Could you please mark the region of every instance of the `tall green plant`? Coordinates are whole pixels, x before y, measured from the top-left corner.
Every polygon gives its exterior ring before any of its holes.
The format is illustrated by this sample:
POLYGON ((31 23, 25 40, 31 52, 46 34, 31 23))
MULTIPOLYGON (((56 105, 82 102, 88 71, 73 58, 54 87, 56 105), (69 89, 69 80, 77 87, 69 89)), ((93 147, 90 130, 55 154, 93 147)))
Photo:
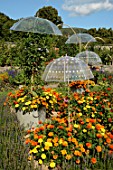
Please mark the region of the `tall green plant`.
POLYGON ((30 79, 32 83, 35 83, 35 77, 37 77, 37 83, 39 83, 41 79, 40 78, 41 75, 44 68, 45 62, 47 59, 49 55, 49 49, 52 43, 54 44, 52 40, 51 42, 52 37, 51 39, 48 35, 41 35, 35 34, 37 35, 31 34, 29 33, 28 37, 27 38, 23 38, 21 42, 20 41, 19 58, 20 64, 19 62, 20 67, 24 70, 25 76, 30 79))

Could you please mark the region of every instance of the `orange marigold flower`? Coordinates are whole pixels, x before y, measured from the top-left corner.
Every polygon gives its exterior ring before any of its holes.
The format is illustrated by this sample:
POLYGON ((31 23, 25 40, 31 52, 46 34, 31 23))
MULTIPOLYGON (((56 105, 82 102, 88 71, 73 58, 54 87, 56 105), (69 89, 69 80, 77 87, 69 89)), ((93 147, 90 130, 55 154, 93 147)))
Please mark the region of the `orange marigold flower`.
POLYGON ((62 126, 58 126, 59 129, 64 129, 64 127, 62 126))
POLYGON ((112 89, 109 87, 106 89, 109 91, 112 89))
POLYGON ((29 129, 28 128, 27 133, 31 133, 31 130, 29 129))
POLYGON ((57 147, 58 145, 58 143, 54 143, 54 146, 57 147))
POLYGON ((72 138, 68 138, 68 142, 71 142, 72 140, 72 138))
POLYGON ((57 159, 58 157, 58 155, 53 155, 53 159, 57 159))
POLYGON ((101 152, 102 150, 101 146, 97 146, 96 148, 97 152, 101 152))
POLYGON ((78 158, 76 161, 76 164, 79 164, 80 162, 80 160, 78 158))
POLYGON ((72 136, 72 133, 69 132, 67 135, 70 136, 72 136))
POLYGON ((88 142, 86 144, 87 148, 91 148, 92 144, 88 142))
POLYGON ((61 150, 62 155, 66 155, 67 153, 67 151, 65 150, 61 150))
POLYGON ((96 158, 92 157, 94 158, 91 158, 91 161, 94 165, 97 161, 96 158))
POLYGON ((96 122, 96 119, 92 119, 90 118, 89 122, 94 123, 96 122))
POLYGON ((113 149, 113 144, 110 144, 109 147, 112 151, 113 149))
POLYGON ((91 122, 90 124, 89 122, 86 127, 86 128, 90 129, 92 126, 91 122))
POLYGON ((76 138, 72 138, 71 140, 74 144, 75 143, 77 142, 76 138))
POLYGON ((35 146, 39 143, 32 140, 30 142, 32 146, 35 146))
POLYGON ((80 148, 81 152, 85 152, 85 148, 83 147, 80 148))
POLYGON ((30 142, 31 140, 29 138, 25 140, 25 144, 31 143, 30 142))
POLYGON ((98 130, 102 129, 101 128, 101 125, 100 124, 96 124, 95 128, 98 130))
POLYGON ((81 156, 82 154, 80 151, 76 150, 74 152, 75 157, 76 156, 81 156))
POLYGON ((54 137, 53 142, 54 143, 58 142, 58 137, 54 137))
POLYGON ((72 157, 72 155, 68 154, 66 156, 67 161, 68 159, 69 161, 72 157))
POLYGON ((34 139, 38 139, 38 135, 36 134, 34 134, 34 139))
POLYGON ((102 138, 102 135, 98 133, 97 135, 96 133, 97 138, 102 138))
POLYGON ((49 132, 48 135, 50 137, 54 135, 54 133, 53 132, 49 132))
POLYGON ((39 135, 38 138, 38 139, 43 138, 43 135, 39 135))
POLYGON ((45 128, 46 127, 42 126, 40 127, 39 128, 40 132, 41 131, 45 129, 45 128))
POLYGON ((113 139, 113 135, 111 134, 109 134, 110 139, 113 139))
POLYGON ((68 142, 66 141, 65 141, 61 144, 64 146, 68 146, 68 142))
POLYGON ((109 143, 111 143, 111 139, 110 138, 106 138, 106 142, 109 143))

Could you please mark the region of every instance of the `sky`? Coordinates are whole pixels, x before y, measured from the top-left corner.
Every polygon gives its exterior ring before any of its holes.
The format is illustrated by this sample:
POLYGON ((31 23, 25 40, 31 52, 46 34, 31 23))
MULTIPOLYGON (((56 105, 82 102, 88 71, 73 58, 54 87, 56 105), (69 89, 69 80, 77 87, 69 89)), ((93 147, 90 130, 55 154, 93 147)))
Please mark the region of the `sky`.
POLYGON ((59 17, 60 15, 64 24, 64 27, 72 27, 83 28, 87 29, 94 28, 98 29, 99 28, 105 28, 107 29, 112 28, 113 30, 113 0, 0 0, 0 12, 1 12, 8 16, 12 19, 18 19, 27 17, 32 16, 34 16, 39 9, 44 7, 45 6, 51 6, 57 9, 59 17))

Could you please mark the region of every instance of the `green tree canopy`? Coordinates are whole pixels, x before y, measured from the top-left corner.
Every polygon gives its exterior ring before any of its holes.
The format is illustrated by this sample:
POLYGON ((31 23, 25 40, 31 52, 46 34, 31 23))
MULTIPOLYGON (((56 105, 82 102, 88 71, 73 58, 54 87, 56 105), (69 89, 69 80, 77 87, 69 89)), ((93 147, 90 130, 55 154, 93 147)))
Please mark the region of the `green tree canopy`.
POLYGON ((45 7, 44 5, 44 7, 40 9, 36 12, 35 17, 38 17, 50 20, 52 22, 56 25, 57 25, 61 24, 62 26, 63 22, 62 19, 59 15, 58 17, 58 11, 54 8, 51 6, 47 6, 45 7))

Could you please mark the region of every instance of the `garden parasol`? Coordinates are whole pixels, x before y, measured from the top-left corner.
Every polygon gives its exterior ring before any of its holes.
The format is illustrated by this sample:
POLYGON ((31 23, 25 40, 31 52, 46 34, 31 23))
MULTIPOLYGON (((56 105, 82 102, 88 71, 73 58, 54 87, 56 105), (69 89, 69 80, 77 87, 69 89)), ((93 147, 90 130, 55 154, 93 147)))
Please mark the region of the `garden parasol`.
POLYGON ((76 43, 77 44, 81 42, 81 43, 85 43, 90 41, 91 42, 96 42, 96 40, 92 35, 85 33, 77 33, 79 34, 74 34, 68 38, 68 39, 65 43, 65 44, 69 44, 76 43))
POLYGON ((50 21, 49 20, 37 17, 26 17, 28 18, 23 18, 21 19, 13 25, 10 29, 11 30, 17 31, 28 32, 36 33, 45 34, 61 35, 62 35, 61 31, 59 29, 55 24, 50 21))
POLYGON ((96 39, 91 35, 87 33, 77 33, 79 34, 74 34, 68 38, 66 42, 64 43, 67 44, 79 44, 80 50, 81 53, 81 43, 94 42, 96 42, 96 39))
POLYGON ((75 57, 71 57, 66 55, 67 56, 64 56, 54 60, 47 65, 44 72, 42 76, 42 79, 48 82, 53 82, 51 81, 60 82, 67 82, 81 80, 86 80, 90 79, 94 77, 88 65, 83 61, 75 57))
POLYGON ((76 55, 76 58, 78 58, 82 60, 88 64, 89 65, 93 65, 91 66, 97 65, 101 65, 102 63, 102 61, 98 54, 97 54, 94 52, 86 50, 86 51, 81 52, 76 55))
MULTIPOLYGON (((94 77, 90 69, 87 64, 83 61, 77 58, 68 56, 66 55, 54 60, 47 65, 44 72, 41 78, 47 82, 68 82, 68 96, 69 94, 69 83, 70 81, 83 80, 87 80, 93 78, 95 78, 94 77)), ((68 104, 68 117, 69 127, 70 125, 70 116, 69 105, 69 101, 68 104)))

